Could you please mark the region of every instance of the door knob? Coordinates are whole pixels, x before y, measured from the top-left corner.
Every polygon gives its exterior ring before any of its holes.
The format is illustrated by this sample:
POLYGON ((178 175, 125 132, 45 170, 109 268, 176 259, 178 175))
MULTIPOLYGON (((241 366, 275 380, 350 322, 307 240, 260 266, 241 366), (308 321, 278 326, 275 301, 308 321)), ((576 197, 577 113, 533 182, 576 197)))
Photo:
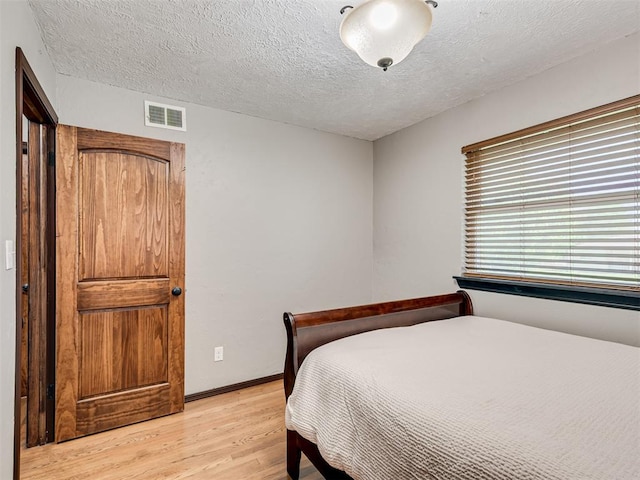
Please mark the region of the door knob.
POLYGON ((182 292, 182 290, 180 287, 176 286, 171 290, 172 295, 176 296, 180 296, 182 292))
POLYGON ((21 288, 23 293, 28 293, 29 289, 29 284, 25 283, 26 284, 23 284, 21 288))

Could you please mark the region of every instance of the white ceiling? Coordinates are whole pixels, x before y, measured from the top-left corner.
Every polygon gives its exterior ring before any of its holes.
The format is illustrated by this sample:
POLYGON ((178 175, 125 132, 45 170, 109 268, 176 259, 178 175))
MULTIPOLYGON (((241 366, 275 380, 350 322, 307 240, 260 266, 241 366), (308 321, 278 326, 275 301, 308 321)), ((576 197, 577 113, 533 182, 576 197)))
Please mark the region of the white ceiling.
POLYGON ((640 0, 440 0, 434 15, 432 30, 404 61, 385 72, 365 64, 339 40, 340 8, 346 4, 359 4, 361 0, 29 0, 55 68, 59 73, 151 94, 369 140, 376 139, 597 48, 599 44, 606 43, 640 30, 640 0))

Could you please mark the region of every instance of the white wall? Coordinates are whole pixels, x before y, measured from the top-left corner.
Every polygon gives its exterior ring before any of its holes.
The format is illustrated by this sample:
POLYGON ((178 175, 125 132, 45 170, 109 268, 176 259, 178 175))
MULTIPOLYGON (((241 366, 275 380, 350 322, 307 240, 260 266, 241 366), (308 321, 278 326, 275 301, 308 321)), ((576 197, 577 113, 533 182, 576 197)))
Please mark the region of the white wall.
POLYGON ((61 123, 182 142, 186 144, 186 393, 192 393, 282 372, 286 341, 282 317, 284 311, 303 311, 370 302, 372 270, 372 143, 191 104, 186 104, 64 76, 57 76, 59 113, 61 123), (144 126, 143 107, 144 98, 187 107, 188 132, 177 132, 144 126), (213 363, 213 347, 224 345, 225 360, 213 363))
POLYGON ((6 270, 4 262, 4 240, 15 240, 16 228, 16 207, 15 94, 15 47, 20 46, 39 80, 47 96, 55 108, 55 72, 41 40, 38 30, 26 1, 22 0, 1 0, 0 5, 0 240, 2 252, 0 270, 0 479, 12 478, 13 454, 14 385, 15 365, 15 270, 6 270))
MULTIPOLYGON (((463 146, 640 93, 640 35, 635 34, 516 84, 468 103, 374 142, 374 299, 379 301, 447 292, 458 288, 451 276, 460 274, 463 260, 463 183, 464 157, 459 150, 463 146)), ((506 319, 587 336, 640 345, 640 316, 638 312, 505 295, 470 291, 477 314, 506 319)))

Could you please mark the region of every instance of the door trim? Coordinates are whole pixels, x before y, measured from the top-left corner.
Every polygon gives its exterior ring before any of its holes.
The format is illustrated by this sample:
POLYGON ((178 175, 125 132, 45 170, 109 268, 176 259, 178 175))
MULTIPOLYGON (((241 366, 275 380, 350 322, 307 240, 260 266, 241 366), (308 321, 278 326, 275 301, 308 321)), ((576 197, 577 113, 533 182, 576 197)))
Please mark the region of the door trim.
MULTIPOLYGON (((23 115, 32 121, 49 126, 54 130, 58 122, 58 117, 20 47, 16 47, 15 63, 16 69, 15 83, 16 107, 16 187, 22 184, 22 121, 23 115)), ((20 464, 21 394, 20 389, 21 367, 22 304, 22 295, 20 281, 22 274, 22 261, 17 261, 16 266, 16 303, 15 386, 14 417, 14 455, 13 476, 14 480, 18 480, 20 476, 20 464)), ((16 188, 16 258, 21 258, 22 250, 21 228, 22 208, 22 196, 20 188, 16 188)), ((50 141, 53 137, 49 135, 47 143, 47 151, 51 151, 53 146, 50 141)), ((51 266, 55 269, 55 263, 51 266)))

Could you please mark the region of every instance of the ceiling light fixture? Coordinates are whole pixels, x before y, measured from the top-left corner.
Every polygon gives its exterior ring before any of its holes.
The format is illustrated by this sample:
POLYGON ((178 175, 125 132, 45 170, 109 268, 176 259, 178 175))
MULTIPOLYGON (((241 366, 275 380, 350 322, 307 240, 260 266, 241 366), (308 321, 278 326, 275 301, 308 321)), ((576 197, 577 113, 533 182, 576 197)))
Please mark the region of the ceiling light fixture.
POLYGON ((342 8, 340 13, 345 15, 340 26, 340 38, 346 46, 357 53, 362 60, 370 65, 379 67, 386 71, 389 66, 399 63, 409 54, 415 45, 425 37, 431 27, 432 19, 432 12, 428 5, 437 6, 437 2, 430 0, 369 0, 354 8, 349 5, 342 8))

